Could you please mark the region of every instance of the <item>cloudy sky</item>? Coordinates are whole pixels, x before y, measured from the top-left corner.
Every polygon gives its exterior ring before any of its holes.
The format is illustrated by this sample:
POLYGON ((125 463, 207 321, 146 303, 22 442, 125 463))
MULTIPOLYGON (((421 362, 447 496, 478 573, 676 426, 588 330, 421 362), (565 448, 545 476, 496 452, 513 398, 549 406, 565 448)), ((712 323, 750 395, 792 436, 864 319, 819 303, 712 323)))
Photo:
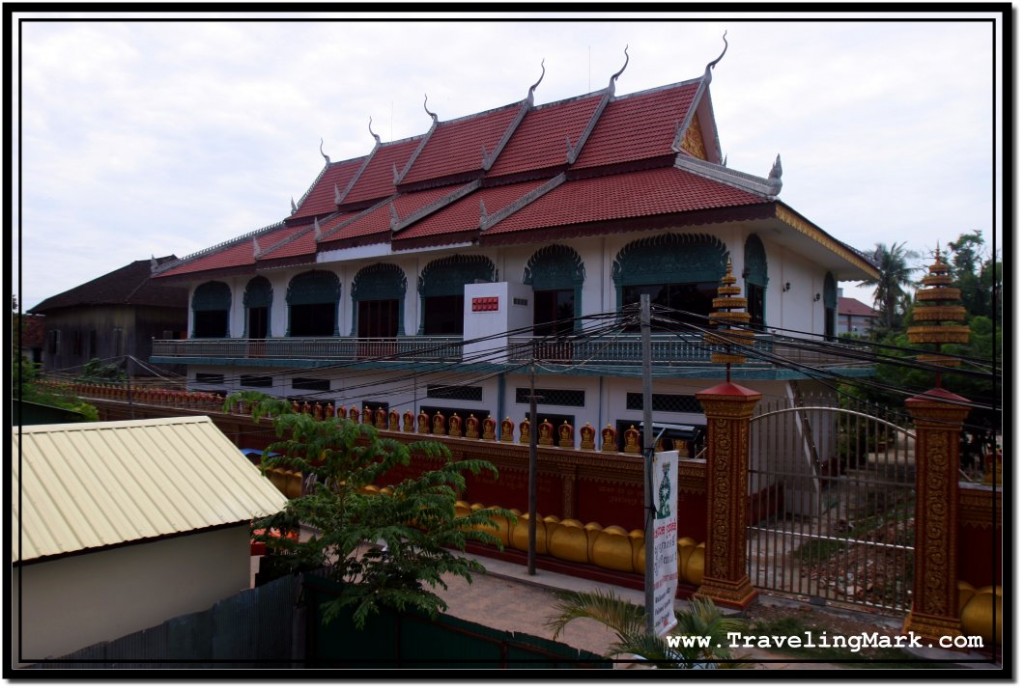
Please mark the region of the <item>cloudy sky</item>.
MULTIPOLYGON (((385 15, 372 18, 327 14, 206 15, 202 21, 183 15, 15 15, 14 104, 14 248, 13 288, 25 308, 136 260, 173 254, 182 257, 284 219, 324 166, 319 144, 332 161, 365 155, 373 147, 367 121, 385 141, 423 134, 431 124, 422 101, 444 121, 519 101, 546 68, 534 98, 539 105, 603 88, 630 56, 616 89, 620 95, 699 77, 723 49, 722 34, 727 31, 728 51, 715 69, 711 93, 722 146, 731 168, 765 177, 778 153, 784 166, 782 200, 842 241, 862 249, 896 241, 922 252, 974 228, 1001 243, 1001 180, 1002 49, 993 15, 969 14, 928 22, 925 15, 846 16, 843 20, 771 14, 758 17, 721 11, 713 20, 674 15, 557 14, 506 16, 385 15)), ((846 293, 871 302, 870 290, 845 285, 846 293)))

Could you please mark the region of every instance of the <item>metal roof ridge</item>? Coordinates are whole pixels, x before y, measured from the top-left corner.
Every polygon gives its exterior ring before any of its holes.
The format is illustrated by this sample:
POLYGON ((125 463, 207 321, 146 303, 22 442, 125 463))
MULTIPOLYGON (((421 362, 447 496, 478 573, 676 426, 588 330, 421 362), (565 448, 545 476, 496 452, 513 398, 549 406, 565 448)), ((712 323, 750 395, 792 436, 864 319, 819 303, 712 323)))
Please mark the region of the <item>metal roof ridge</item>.
POLYGON ((517 212, 545 194, 564 183, 568 177, 564 171, 544 183, 532 189, 521 197, 491 214, 484 215, 481 219, 480 230, 485 231, 517 212))
POLYGON ((270 231, 285 227, 286 223, 282 220, 217 244, 173 261, 158 266, 155 271, 151 272, 151 277, 157 277, 168 270, 220 251, 226 248, 257 237, 270 231))
MULTIPOLYGON (((391 228, 392 232, 396 233, 458 200, 477 189, 481 186, 481 179, 477 178, 443 196, 431 203, 417 209, 403 220, 392 220, 391 228)), ((395 199, 391 200, 392 205, 400 195, 396 195, 395 199)))
POLYGON ((676 156, 674 167, 720 183, 725 184, 756 194, 764 196, 770 200, 775 200, 782 186, 781 175, 777 177, 772 176, 765 178, 729 169, 722 165, 702 160, 680 151, 676 156))

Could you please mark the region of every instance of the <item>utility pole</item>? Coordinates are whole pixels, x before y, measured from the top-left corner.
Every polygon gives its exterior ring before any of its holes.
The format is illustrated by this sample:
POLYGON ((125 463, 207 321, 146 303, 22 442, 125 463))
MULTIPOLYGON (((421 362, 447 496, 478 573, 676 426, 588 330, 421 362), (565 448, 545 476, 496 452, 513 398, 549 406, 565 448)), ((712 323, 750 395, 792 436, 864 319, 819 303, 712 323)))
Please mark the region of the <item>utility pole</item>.
POLYGON ((530 379, 529 413, 530 423, 529 458, 528 477, 528 512, 530 517, 528 527, 528 574, 532 576, 536 574, 535 560, 536 556, 537 502, 537 448, 538 432, 536 403, 538 398, 535 393, 535 378, 536 362, 531 360, 530 379))
POLYGON ((650 295, 645 293, 640 296, 640 313, 642 358, 643 453, 644 501, 645 568, 644 572, 645 592, 645 618, 648 634, 655 635, 654 610, 654 537, 653 532, 654 506, 651 470, 653 466, 653 431, 652 408, 653 388, 652 379, 651 326, 651 310, 650 295))

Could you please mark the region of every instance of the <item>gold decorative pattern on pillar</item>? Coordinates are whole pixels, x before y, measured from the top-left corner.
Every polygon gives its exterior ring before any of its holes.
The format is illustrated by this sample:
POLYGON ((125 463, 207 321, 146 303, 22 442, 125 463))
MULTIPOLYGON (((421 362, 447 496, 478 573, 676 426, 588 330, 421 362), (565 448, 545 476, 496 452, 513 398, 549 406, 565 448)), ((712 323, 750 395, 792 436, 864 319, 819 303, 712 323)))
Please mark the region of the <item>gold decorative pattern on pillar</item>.
POLYGON ((915 451, 916 479, 915 560, 913 602, 910 614, 905 618, 904 629, 931 639, 961 633, 959 614, 959 597, 956 572, 958 549, 960 432, 969 410, 966 399, 941 389, 932 389, 924 395, 908 399, 905 404, 913 417, 917 435, 915 451))
POLYGON ((741 289, 735 285, 737 280, 732 274, 731 258, 727 263, 726 272, 717 291, 718 296, 711 301, 715 311, 709 315, 710 333, 705 334, 704 339, 709 345, 724 347, 724 353, 720 348, 711 354, 711 362, 728 365, 741 364, 746 360, 745 356, 732 353, 732 346, 750 347, 754 341, 754 333, 747 328, 751 317, 747 310, 747 298, 739 296, 741 289))
POLYGON ((957 357, 941 354, 941 346, 948 343, 965 344, 969 342, 970 328, 963 324, 967 310, 960 304, 961 290, 951 286, 953 281, 949 265, 942 260, 938 247, 935 248, 935 261, 929 268, 929 274, 922 281, 927 287, 917 292, 912 314, 913 325, 907 328, 908 341, 913 344, 935 344, 936 352, 932 354, 923 354, 916 357, 919 361, 946 367, 955 367, 961 363, 957 357))
POLYGON ((708 596, 718 604, 741 608, 746 607, 757 595, 750 581, 746 563, 747 497, 750 419, 756 404, 761 398, 760 393, 732 383, 725 383, 697 393, 697 397, 704 409, 708 420, 708 444, 706 468, 706 489, 708 516, 704 576, 698 594, 708 596))

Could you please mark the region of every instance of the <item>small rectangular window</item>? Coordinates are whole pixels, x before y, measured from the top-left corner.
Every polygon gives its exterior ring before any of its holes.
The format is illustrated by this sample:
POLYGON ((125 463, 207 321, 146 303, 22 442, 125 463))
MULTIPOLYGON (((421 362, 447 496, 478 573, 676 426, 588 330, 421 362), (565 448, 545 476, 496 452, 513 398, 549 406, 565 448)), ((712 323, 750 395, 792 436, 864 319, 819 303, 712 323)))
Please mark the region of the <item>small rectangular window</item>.
POLYGON ((271 388, 273 385, 272 377, 266 376, 242 375, 240 379, 240 383, 242 387, 255 388, 271 388))
POLYGON ((295 389, 305 390, 326 391, 330 390, 330 379, 292 378, 292 387, 295 389))
MULTIPOLYGON (((579 390, 544 389, 535 389, 536 395, 540 397, 539 402, 546 406, 585 407, 585 391, 579 390)), ((529 404, 530 388, 523 388, 516 388, 516 402, 520 404, 529 404)))
POLYGON ((196 373, 195 378, 195 383, 210 384, 224 384, 224 375, 215 373, 196 373))
POLYGON ((427 397, 438 399, 455 400, 463 400, 482 401, 482 387, 464 386, 427 386, 427 397))
MULTIPOLYGON (((700 414, 704 412, 699 400, 695 396, 689 395, 667 394, 652 394, 652 410, 661 412, 694 413, 700 414)), ((641 392, 627 393, 626 408, 630 410, 643 410, 643 397, 641 392)))

